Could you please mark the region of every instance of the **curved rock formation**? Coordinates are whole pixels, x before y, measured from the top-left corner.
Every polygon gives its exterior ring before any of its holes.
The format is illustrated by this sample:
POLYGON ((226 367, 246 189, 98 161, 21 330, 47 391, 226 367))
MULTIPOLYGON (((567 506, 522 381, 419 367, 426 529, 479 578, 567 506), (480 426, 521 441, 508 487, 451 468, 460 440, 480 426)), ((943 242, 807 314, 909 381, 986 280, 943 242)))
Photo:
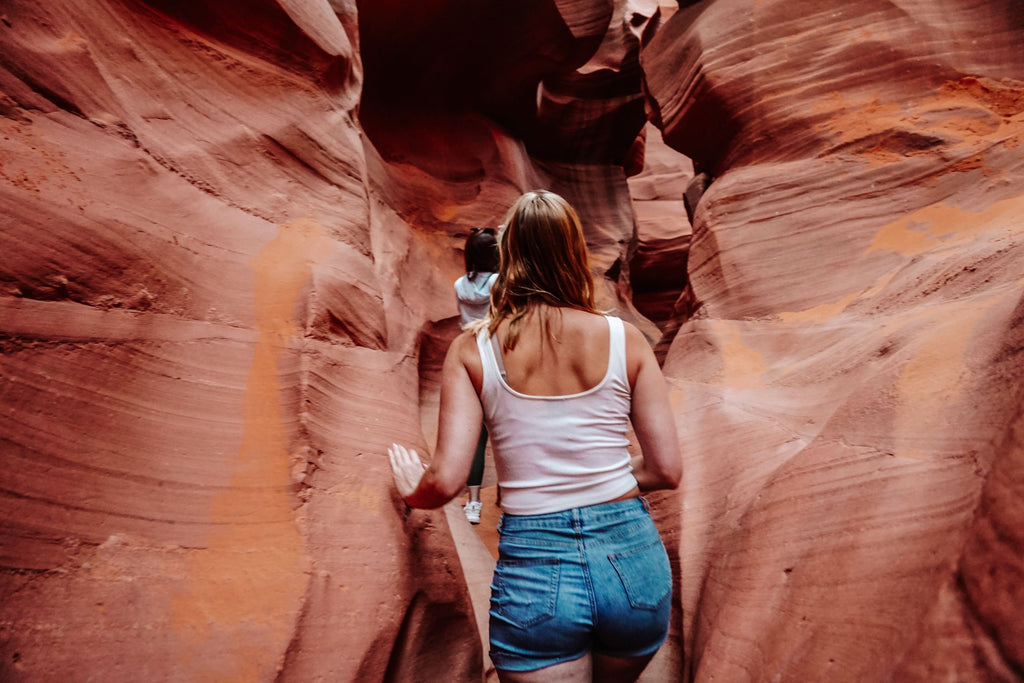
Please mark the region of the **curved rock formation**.
POLYGON ((394 438, 421 444, 413 351, 423 318, 448 314, 449 305, 427 303, 448 289, 427 243, 402 222, 388 219, 371 195, 364 140, 356 116, 361 80, 355 8, 337 15, 326 2, 144 3, 111 1, 96 3, 4 3, 1 31, 3 223, 0 233, 3 349, 2 587, 0 666, 4 680, 272 679, 279 677, 413 680, 435 660, 459 677, 482 668, 472 610, 455 552, 440 512, 407 514, 391 489, 383 447, 394 438), (444 621, 448 636, 438 641, 434 624, 444 621))
POLYGON ((384 448, 395 440, 426 448, 438 359, 456 327, 451 283, 460 271, 459 246, 470 227, 497 224, 520 191, 544 185, 567 196, 584 218, 605 305, 660 339, 687 458, 684 490, 651 498, 676 564, 677 605, 670 639, 643 680, 1024 678, 1024 641, 1016 615, 1020 589, 1021 394, 1024 130, 1024 21, 1014 2, 703 0, 678 11, 652 0, 403 3, 313 0, 9 2, 0 8, 0 452, 0 679, 478 681, 487 663, 476 630, 482 577, 460 559, 445 512, 407 512, 393 491, 384 448))
MULTIPOLYGON (((406 23, 407 41, 383 34, 397 15, 325 0, 196 3, 108 0, 94 4, 6 2, 0 15, 3 227, 0 231, 3 393, 0 504, 0 670, 5 680, 182 678, 384 680, 471 679, 483 670, 476 618, 444 513, 405 511, 393 492, 383 448, 394 440, 425 446, 420 424, 420 347, 435 329, 450 335, 458 244, 470 226, 497 223, 512 199, 524 189, 546 184, 567 194, 587 217, 599 269, 621 274, 635 232, 622 165, 644 121, 634 36, 631 71, 579 70, 601 47, 615 4, 537 2, 513 24, 496 4, 468 14, 450 3, 419 3, 418 10, 441 24, 406 23), (453 104, 422 62, 409 83, 391 83, 387 62, 420 43, 442 71, 484 85, 478 95, 453 104), (547 82, 557 86, 540 113, 536 93, 547 82), (470 43, 445 43, 444 23, 470 43), (466 22, 482 14, 492 23, 487 31, 466 22), (411 97, 432 94, 400 119, 411 97), (538 155, 555 138, 574 144, 538 155), (493 60, 472 60, 487 45, 493 60)), ((602 301, 630 312, 618 282, 609 279, 602 301)))
POLYGON ((1018 613, 1020 577, 1019 509, 1007 502, 1024 492, 1018 475, 1024 459, 1019 440, 1024 254, 1022 224, 1024 165, 1024 21, 1017 3, 867 1, 840 3, 722 0, 698 4, 671 17, 641 54, 653 111, 667 142, 688 155, 714 179, 696 208, 689 262, 690 298, 703 304, 696 317, 679 329, 664 364, 678 391, 680 429, 686 455, 685 513, 680 517, 684 629, 689 674, 695 679, 868 680, 1008 680, 1024 675, 1018 613))

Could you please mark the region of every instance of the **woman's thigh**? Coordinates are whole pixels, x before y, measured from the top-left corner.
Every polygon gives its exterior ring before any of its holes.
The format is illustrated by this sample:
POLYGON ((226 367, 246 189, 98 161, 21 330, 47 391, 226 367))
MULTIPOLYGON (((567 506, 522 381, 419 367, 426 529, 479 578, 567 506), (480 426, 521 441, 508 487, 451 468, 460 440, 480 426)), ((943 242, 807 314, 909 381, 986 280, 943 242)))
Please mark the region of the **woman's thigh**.
MULTIPOLYGON (((530 671, 510 671, 497 669, 498 676, 500 683, 593 683, 594 679, 591 654, 587 654, 574 660, 530 671)), ((617 679, 604 679, 611 682, 617 679)))
POLYGON ((575 660, 554 665, 531 671, 513 671, 497 670, 500 683, 621 683, 625 681, 635 681, 653 658, 653 654, 637 658, 621 658, 589 653, 575 660))

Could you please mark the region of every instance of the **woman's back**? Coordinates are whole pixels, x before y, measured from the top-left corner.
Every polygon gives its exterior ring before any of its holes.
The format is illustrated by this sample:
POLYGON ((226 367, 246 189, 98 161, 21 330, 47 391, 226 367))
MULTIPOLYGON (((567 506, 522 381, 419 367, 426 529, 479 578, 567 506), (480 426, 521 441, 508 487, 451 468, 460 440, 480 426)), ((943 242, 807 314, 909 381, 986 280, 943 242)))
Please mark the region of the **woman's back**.
MULTIPOLYGON (((603 316, 573 309, 539 306, 523 320, 519 338, 514 350, 502 349, 502 355, 506 372, 506 384, 519 393, 536 396, 565 396, 587 391, 600 383, 608 370, 609 354, 608 324, 603 316)), ((503 340, 507 324, 498 327, 498 339, 503 340)))
POLYGON ((504 512, 520 515, 544 513, 607 502, 634 490, 637 484, 631 472, 627 433, 631 402, 627 371, 625 329, 621 319, 562 309, 539 314, 524 329, 514 350, 510 351, 505 367, 512 382, 501 380, 494 347, 485 329, 479 332, 476 341, 482 367, 480 398, 493 447, 504 512), (550 326, 550 333, 542 335, 545 326, 550 326))

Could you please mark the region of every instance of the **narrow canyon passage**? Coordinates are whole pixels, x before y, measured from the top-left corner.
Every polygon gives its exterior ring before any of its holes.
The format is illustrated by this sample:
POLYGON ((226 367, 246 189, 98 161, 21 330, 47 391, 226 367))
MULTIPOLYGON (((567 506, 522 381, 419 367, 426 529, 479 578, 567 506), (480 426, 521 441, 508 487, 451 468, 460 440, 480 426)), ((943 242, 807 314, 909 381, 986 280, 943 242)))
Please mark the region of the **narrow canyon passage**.
POLYGON ((6 1, 0 14, 0 646, 0 680, 412 681, 473 680, 486 666, 481 630, 493 552, 486 521, 470 528, 459 510, 406 512, 392 485, 385 448, 396 440, 426 450, 436 437, 436 372, 456 328, 452 284, 461 271, 459 248, 471 228, 496 223, 521 191, 544 186, 569 198, 583 218, 602 307, 638 325, 652 341, 668 378, 685 466, 681 490, 652 498, 677 581, 670 639, 644 680, 1024 681, 1019 579, 1024 573, 1024 414, 1024 17, 1019 0, 702 0, 695 2, 432 0, 402 3, 277 0, 178 3, 168 0, 6 1))

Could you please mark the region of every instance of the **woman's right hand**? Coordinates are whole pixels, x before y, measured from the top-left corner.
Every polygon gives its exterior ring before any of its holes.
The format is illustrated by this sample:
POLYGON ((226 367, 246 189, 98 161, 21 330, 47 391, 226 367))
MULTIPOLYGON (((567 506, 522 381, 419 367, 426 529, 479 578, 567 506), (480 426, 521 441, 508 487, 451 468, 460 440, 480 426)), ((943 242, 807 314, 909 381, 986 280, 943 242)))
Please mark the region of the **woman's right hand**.
POLYGON ((414 449, 409 449, 397 444, 393 444, 388 449, 389 458, 396 487, 403 499, 407 498, 417 489, 427 467, 422 462, 414 449))

